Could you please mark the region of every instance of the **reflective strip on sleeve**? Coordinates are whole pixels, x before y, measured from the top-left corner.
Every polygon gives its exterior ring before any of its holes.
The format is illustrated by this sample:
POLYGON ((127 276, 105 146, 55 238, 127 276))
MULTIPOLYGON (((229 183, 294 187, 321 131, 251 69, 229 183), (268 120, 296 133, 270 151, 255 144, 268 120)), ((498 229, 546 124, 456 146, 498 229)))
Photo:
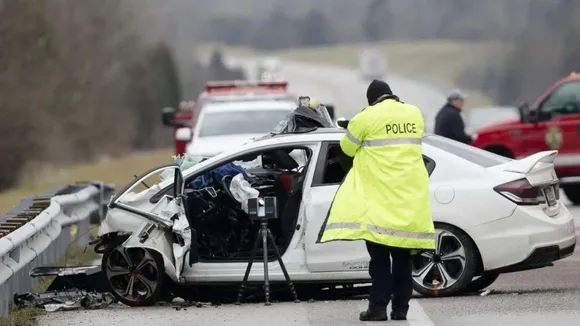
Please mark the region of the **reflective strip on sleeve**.
MULTIPOLYGON (((434 233, 411 232, 394 230, 386 228, 376 226, 372 225, 367 225, 366 229, 371 232, 376 233, 382 235, 389 235, 403 238, 418 239, 435 239, 436 237, 434 233)), ((325 230, 338 229, 352 229, 357 230, 361 229, 361 223, 331 223, 327 224, 325 230)))
POLYGON ((330 223, 332 224, 327 224, 325 229, 327 230, 334 229, 360 229, 361 227, 362 226, 358 223, 330 223))
POLYGON ((362 142, 355 137, 347 130, 346 133, 346 137, 353 143, 359 146, 360 146, 362 142))
POLYGON ((391 145, 414 144, 419 145, 423 142, 421 138, 416 138, 408 137, 406 138, 401 138, 385 139, 367 140, 363 142, 362 141, 362 146, 365 147, 388 146, 391 145))
POLYGON ((347 129, 346 134, 347 139, 353 143, 359 146, 368 147, 373 147, 395 145, 405 145, 403 144, 419 145, 423 142, 421 138, 408 137, 404 138, 380 139, 361 141, 354 137, 347 129))

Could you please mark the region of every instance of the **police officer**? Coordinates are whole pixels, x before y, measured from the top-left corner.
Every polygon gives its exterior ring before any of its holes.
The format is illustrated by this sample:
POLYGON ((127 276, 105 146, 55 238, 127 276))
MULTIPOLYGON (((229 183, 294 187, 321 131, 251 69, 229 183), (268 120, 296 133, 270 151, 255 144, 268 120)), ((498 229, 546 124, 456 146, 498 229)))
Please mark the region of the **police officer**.
POLYGON ((349 121, 346 133, 340 141, 340 147, 345 154, 354 158, 352 167, 337 192, 326 220, 319 233, 318 243, 340 240, 365 240, 367 249, 370 256, 369 271, 372 281, 368 310, 360 313, 360 321, 376 321, 389 320, 386 309, 393 294, 391 320, 406 320, 412 292, 412 255, 420 250, 433 250, 435 246, 434 226, 430 210, 427 173, 422 156, 422 136, 424 129, 424 121, 420 110, 415 106, 401 102, 392 92, 387 83, 374 79, 367 89, 368 106, 349 121), (391 274, 391 256, 393 266, 391 274))
POLYGON ((454 89, 447 97, 447 102, 435 117, 435 134, 468 144, 472 144, 472 137, 465 133, 465 125, 460 113, 463 107, 465 99, 465 95, 458 89, 454 89))

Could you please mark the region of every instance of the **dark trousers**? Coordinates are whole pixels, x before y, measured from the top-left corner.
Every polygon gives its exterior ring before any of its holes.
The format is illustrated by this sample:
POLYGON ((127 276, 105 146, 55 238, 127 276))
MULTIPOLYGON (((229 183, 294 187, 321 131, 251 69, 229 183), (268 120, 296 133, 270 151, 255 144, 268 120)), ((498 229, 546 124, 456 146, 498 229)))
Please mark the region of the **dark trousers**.
POLYGON ((407 313, 409 308, 409 304, 412 294, 412 260, 410 250, 406 249, 390 247, 367 241, 365 241, 370 256, 369 271, 372 280, 372 284, 369 301, 369 309, 374 310, 385 310, 393 295, 392 310, 396 312, 407 313), (391 256, 392 258, 392 273, 391 270, 391 256))

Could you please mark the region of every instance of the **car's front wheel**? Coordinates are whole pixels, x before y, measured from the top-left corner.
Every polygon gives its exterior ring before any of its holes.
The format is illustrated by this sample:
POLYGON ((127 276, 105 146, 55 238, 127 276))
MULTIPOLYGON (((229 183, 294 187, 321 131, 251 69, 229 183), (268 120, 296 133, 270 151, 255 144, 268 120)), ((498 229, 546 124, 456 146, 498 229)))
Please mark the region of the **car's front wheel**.
POLYGON ((471 239, 463 232, 457 228, 446 224, 436 224, 436 250, 424 252, 413 257, 413 282, 414 290, 424 296, 432 297, 439 296, 448 296, 461 293, 471 282, 475 274, 478 263, 478 257, 475 245, 471 239))
POLYGON ((148 306, 157 302, 163 294, 165 275, 163 259, 159 253, 145 248, 126 248, 121 244, 118 245, 105 251, 102 261, 102 269, 111 289, 112 294, 121 302, 130 306, 148 306))

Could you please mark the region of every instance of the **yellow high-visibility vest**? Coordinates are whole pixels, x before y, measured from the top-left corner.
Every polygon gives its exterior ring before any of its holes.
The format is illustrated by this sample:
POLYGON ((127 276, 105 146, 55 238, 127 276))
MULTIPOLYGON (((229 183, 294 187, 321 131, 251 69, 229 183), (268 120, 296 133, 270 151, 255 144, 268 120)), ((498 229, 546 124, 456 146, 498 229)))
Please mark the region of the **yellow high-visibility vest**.
POLYGON ((346 155, 354 157, 353 166, 337 191, 326 220, 320 231, 318 241, 320 243, 338 240, 365 240, 394 247, 422 250, 431 250, 435 248, 435 240, 434 225, 430 211, 429 178, 422 155, 422 137, 424 130, 423 116, 417 107, 391 99, 386 99, 378 103, 367 107, 349 122, 346 133, 340 141, 341 148, 346 155))

